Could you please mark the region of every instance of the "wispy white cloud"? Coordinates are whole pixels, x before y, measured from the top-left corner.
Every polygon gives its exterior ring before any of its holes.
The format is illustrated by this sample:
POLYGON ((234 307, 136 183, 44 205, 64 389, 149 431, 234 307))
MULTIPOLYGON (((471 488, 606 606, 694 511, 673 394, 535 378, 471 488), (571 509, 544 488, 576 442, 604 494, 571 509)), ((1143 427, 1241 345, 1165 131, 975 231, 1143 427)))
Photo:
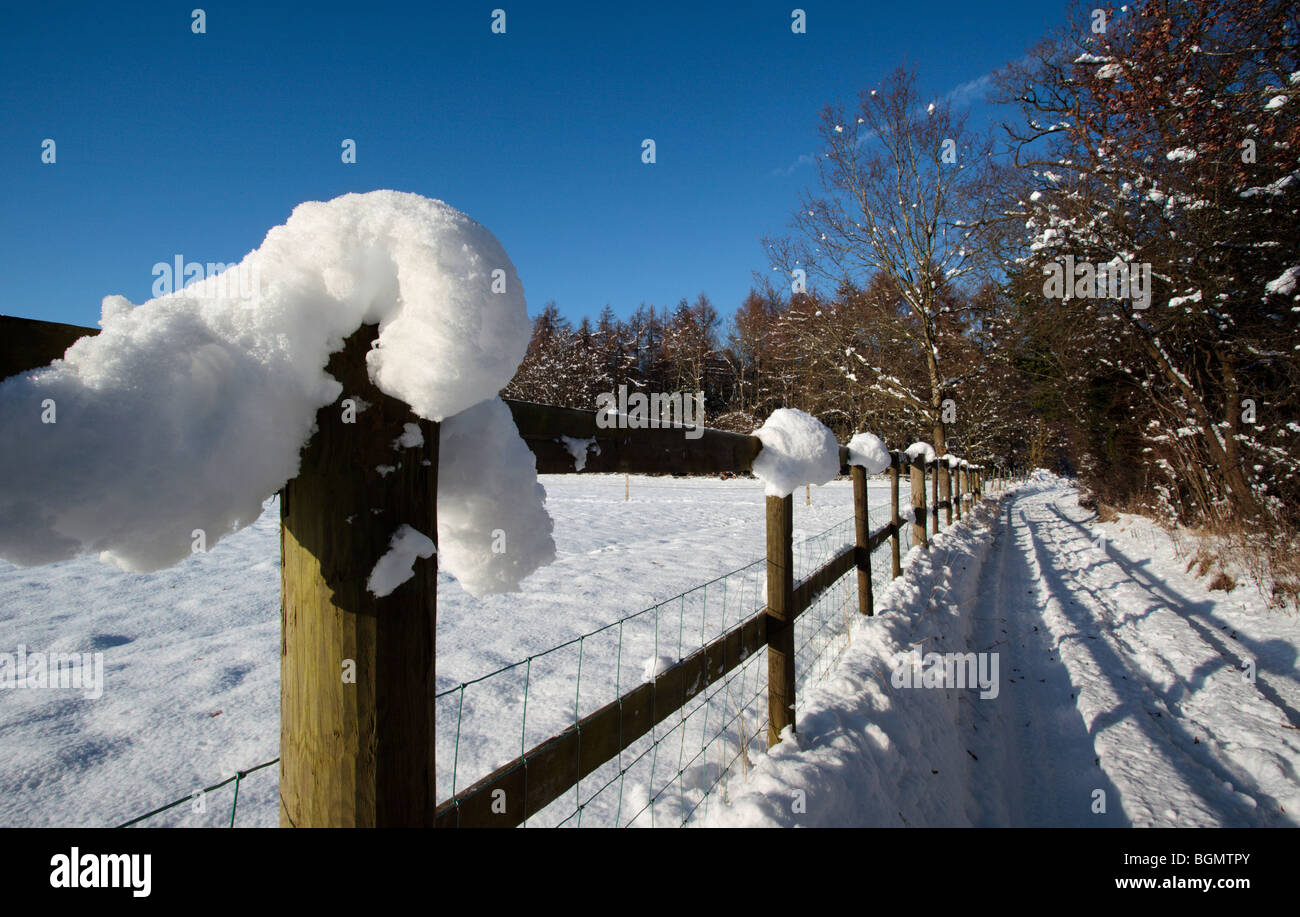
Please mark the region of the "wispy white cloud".
MULTIPOLYGON (((983 96, 988 90, 992 83, 993 72, 989 72, 977 78, 960 84, 940 97, 942 101, 958 105, 962 105, 983 96)), ((790 175, 804 166, 811 165, 816 161, 816 153, 805 153, 800 155, 789 165, 773 169, 771 175, 783 177, 790 175)), ((877 131, 866 131, 859 134, 856 139, 856 144, 860 146, 876 136, 877 131)))
POLYGON ((977 98, 982 98, 991 86, 993 73, 989 72, 971 81, 961 84, 943 96, 943 100, 955 104, 964 104, 977 98))
POLYGON ((794 162, 787 166, 774 169, 771 174, 775 176, 787 176, 803 166, 810 165, 814 162, 814 155, 810 153, 806 153, 800 155, 794 162))

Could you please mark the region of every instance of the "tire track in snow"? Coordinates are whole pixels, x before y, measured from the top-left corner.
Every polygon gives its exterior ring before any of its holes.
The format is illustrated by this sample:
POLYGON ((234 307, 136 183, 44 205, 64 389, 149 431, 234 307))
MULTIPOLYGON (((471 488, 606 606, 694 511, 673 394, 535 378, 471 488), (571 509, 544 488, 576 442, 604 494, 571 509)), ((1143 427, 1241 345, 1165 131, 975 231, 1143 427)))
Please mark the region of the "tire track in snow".
MULTIPOLYGON (((1215 652, 1229 661, 1233 671, 1242 671, 1244 667, 1243 658, 1222 640, 1214 630, 1195 620, 1192 609, 1188 607, 1192 603, 1169 586, 1146 575, 1137 564, 1127 563, 1121 556, 1108 555, 1108 559, 1118 564, 1135 583, 1154 597, 1162 598, 1170 607, 1182 610, 1182 620, 1194 631, 1204 644, 1207 652, 1215 652)), ((1300 714, 1271 682, 1264 671, 1259 671, 1253 685, 1265 700, 1277 708, 1281 718, 1287 720, 1292 727, 1300 728, 1300 714)), ((1082 530, 1084 523, 1069 519, 1054 500, 1051 508, 1062 520, 1082 530)), ((1184 681, 1184 688, 1190 690, 1191 686, 1184 681)), ((1206 614, 1211 621, 1216 620, 1213 615, 1206 614)))
MULTIPOLYGON (((1035 556, 1036 535, 1022 509, 1018 525, 1014 516, 1020 493, 1009 496, 994 542, 997 563, 985 567, 980 588, 981 601, 974 613, 976 650, 999 652, 1000 693, 996 699, 974 700, 971 743, 979 748, 980 762, 987 760, 982 779, 995 778, 997 791, 981 794, 987 808, 977 819, 976 824, 1028 826, 1116 826, 1128 824, 1113 804, 1102 814, 1092 813, 1093 791, 1101 788, 1112 803, 1120 794, 1097 766, 1092 742, 1074 704, 1068 671, 1061 665, 1042 609, 1056 598, 1048 592, 1035 556)), ((979 764, 971 764, 972 779, 980 780, 979 764)))
MULTIPOLYGON (((1111 557, 1087 565, 1086 577, 1071 560, 1097 551, 1084 529, 1082 535, 1055 504, 1061 488, 1026 494, 1021 512, 1026 531, 1040 533, 1033 543, 1033 564, 1048 589, 1043 618, 1077 688, 1077 707, 1090 732, 1103 770, 1122 791, 1123 799, 1108 799, 1111 806, 1122 804, 1124 814, 1136 825, 1250 825, 1277 821, 1278 802, 1254 785, 1247 771, 1231 766, 1211 751, 1212 741, 1198 741, 1212 731, 1166 701, 1166 691, 1180 681, 1175 663, 1217 654, 1172 610, 1111 557), (1154 628, 1160 646, 1152 646, 1145 637, 1154 628), (1252 787, 1250 794, 1239 791, 1238 786, 1252 787)), ((1205 680, 1219 706, 1245 703, 1244 678, 1221 671, 1205 680)), ((1194 696, 1185 682, 1182 697, 1194 696)))

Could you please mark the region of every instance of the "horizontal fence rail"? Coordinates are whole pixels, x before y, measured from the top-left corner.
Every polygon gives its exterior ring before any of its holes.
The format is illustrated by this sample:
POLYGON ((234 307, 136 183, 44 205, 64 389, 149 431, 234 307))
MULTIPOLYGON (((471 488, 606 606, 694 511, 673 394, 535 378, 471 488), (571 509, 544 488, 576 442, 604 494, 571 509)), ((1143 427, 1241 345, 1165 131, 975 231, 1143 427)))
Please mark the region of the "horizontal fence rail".
MULTIPOLYGON (((650 428, 603 428, 597 424, 597 412, 534 403, 505 398, 519 433, 536 458, 538 474, 576 474, 575 459, 561 437, 594 441, 597 448, 589 450, 581 473, 603 472, 708 475, 749 472, 763 444, 756 436, 702 427, 695 429, 673 424, 650 428), (683 434, 689 429, 696 438, 688 439, 683 434)), ((100 329, 95 328, 0 316, 0 380, 47 364, 62 357, 69 346, 82 337, 97 335, 100 329)), ((848 449, 840 447, 841 469, 848 464, 848 449)))

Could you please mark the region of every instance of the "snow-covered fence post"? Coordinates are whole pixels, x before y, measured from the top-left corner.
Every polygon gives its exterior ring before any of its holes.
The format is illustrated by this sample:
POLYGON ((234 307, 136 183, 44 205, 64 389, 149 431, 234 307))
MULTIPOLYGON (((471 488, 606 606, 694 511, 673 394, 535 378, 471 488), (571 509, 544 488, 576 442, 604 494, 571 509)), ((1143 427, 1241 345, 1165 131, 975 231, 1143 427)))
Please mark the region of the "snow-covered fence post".
POLYGON ((910 480, 911 502, 913 513, 913 543, 928 548, 927 524, 926 519, 925 466, 925 455, 919 455, 911 460, 910 467, 910 480))
POLYGON ((868 512, 868 492, 866 470, 862 466, 853 465, 851 469, 854 497, 856 559, 858 587, 858 604, 860 613, 867 616, 874 616, 874 601, 871 576, 870 553, 870 528, 868 512))
POLYGON ((389 551, 394 532, 403 524, 435 539, 439 425, 415 417, 406 404, 379 391, 367 376, 366 356, 377 333, 376 326, 362 326, 330 360, 327 371, 344 386, 340 401, 317 412, 317 433, 302 452, 299 474, 282 490, 282 572, 280 825, 285 826, 432 826, 436 799, 434 711, 437 559, 413 557, 414 575, 381 598, 368 589, 372 569, 389 551), (409 422, 418 423, 424 444, 395 453, 393 444, 409 422))
POLYGON ((900 453, 894 452, 891 456, 891 464, 889 470, 891 497, 891 578, 898 578, 901 574, 901 530, 902 524, 900 512, 900 469, 902 458, 900 453))
POLYGON ((959 465, 953 477, 953 488, 952 501, 954 508, 954 512, 958 521, 962 519, 963 485, 963 481, 964 469, 959 465))
POLYGON ((778 744, 783 729, 788 725, 793 731, 795 724, 795 656, 793 602, 794 575, 792 511, 792 496, 770 496, 766 496, 768 684, 769 716, 768 747, 778 744))

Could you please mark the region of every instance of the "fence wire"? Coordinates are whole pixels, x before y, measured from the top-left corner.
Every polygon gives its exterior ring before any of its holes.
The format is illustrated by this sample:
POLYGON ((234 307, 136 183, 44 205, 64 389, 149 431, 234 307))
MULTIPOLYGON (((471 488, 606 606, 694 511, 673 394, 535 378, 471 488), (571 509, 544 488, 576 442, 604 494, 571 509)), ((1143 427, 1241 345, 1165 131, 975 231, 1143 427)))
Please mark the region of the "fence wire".
MULTIPOLYGON (((528 659, 438 694, 438 799, 451 798, 491 771, 513 760, 702 647, 761 610, 766 605, 766 559, 760 560, 528 659)), ((526 820, 527 826, 679 826, 706 814, 714 799, 728 800, 734 783, 745 778, 756 757, 765 751, 767 727, 767 651, 764 647, 549 805, 526 820)), ((795 623, 796 673, 801 687, 825 678, 848 644, 852 619, 857 613, 856 572, 852 569, 819 595, 795 623)), ((822 532, 794 541, 795 583, 802 581, 855 542, 852 516, 822 532)), ((873 555, 873 585, 889 582, 888 540, 873 555)), ((889 523, 889 507, 869 510, 871 531, 889 523)), ((903 551, 911 547, 911 528, 903 527, 903 551)))
MULTIPOLYGON (((759 560, 538 654, 437 694, 437 798, 448 798, 699 649, 761 610, 766 605, 766 558, 759 560)), ((705 815, 714 801, 726 802, 767 746, 767 651, 764 647, 528 820, 525 826, 681 826, 705 815)), ((856 571, 852 568, 822 592, 795 622, 797 705, 801 706, 808 686, 825 678, 850 642, 852 620, 857 613, 856 571)), ((277 757, 124 823, 122 828, 146 822, 160 826, 235 824, 241 784, 249 776, 280 761, 277 757), (229 815, 208 795, 233 784, 229 815)), ((851 516, 822 532, 794 541, 796 585, 855 542, 854 520, 851 516)), ((892 577, 888 538, 871 554, 873 592, 879 592, 892 577)), ((888 505, 868 508, 869 532, 891 522, 888 505)), ((911 524, 900 525, 900 546, 904 554, 913 546, 911 524)), ((256 786, 257 795, 276 794, 274 785, 256 786)))

